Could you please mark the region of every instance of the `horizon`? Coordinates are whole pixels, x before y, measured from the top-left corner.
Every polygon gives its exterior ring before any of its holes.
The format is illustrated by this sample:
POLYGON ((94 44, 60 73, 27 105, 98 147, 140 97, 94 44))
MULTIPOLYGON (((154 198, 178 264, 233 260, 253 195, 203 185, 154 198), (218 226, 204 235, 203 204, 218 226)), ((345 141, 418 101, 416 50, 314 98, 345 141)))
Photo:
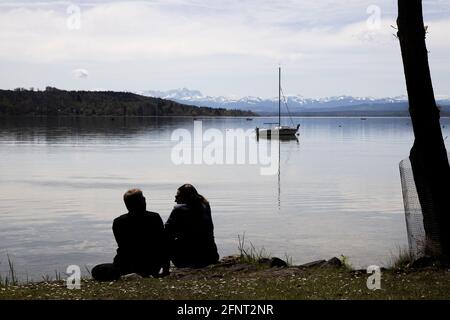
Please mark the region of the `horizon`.
MULTIPOLYGON (((47 86, 42 88, 32 87, 28 88, 24 87, 8 88, 0 88, 0 90, 8 90, 13 91, 19 89, 30 91, 43 92, 49 87, 63 91, 75 91, 98 92, 118 92, 129 93, 151 97, 160 97, 158 96, 151 96, 145 95, 146 92, 165 93, 187 90, 191 92, 199 92, 202 98, 223 98, 239 100, 247 98, 256 98, 264 100, 271 100, 275 99, 278 100, 278 96, 267 96, 263 97, 259 96, 249 96, 251 95, 243 96, 215 96, 204 94, 201 90, 186 88, 187 87, 164 90, 154 90, 150 89, 138 90, 110 90, 101 88, 85 89, 69 89, 47 86)), ((408 95, 394 96, 382 96, 378 97, 368 96, 343 95, 316 97, 318 98, 301 96, 301 94, 287 93, 284 97, 294 97, 309 100, 321 100, 346 97, 344 98, 348 98, 369 100, 371 99, 375 100, 392 99, 400 101, 408 101, 408 95)), ((450 96, 446 95, 435 95, 435 100, 450 100, 450 96)), ((170 100, 169 98, 162 98, 170 100)))

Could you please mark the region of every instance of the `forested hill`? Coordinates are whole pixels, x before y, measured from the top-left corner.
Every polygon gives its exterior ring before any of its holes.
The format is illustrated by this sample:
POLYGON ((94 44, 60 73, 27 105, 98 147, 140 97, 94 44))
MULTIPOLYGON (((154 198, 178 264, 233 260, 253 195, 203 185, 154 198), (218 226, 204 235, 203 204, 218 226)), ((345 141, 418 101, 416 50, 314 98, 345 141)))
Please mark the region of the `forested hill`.
POLYGON ((38 91, 22 89, 8 90, 0 90, 0 116, 16 116, 25 115, 48 116, 161 116, 249 116, 255 114, 249 111, 230 110, 219 108, 200 107, 182 104, 175 102, 159 98, 146 97, 131 93, 106 91, 68 91, 47 87, 45 91, 38 91))

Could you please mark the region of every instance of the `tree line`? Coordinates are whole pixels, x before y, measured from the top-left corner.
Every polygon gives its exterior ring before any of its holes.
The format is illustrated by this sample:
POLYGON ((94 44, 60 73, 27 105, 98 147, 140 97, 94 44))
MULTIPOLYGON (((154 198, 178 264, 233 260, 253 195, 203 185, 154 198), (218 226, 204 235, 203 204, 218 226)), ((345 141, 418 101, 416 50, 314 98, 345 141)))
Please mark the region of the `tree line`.
POLYGON ((172 101, 159 98, 147 97, 127 92, 99 91, 67 91, 51 87, 47 87, 44 91, 37 91, 32 88, 29 89, 19 88, 12 90, 0 90, 0 116, 19 116, 23 115, 30 116, 251 116, 256 115, 250 111, 232 110, 221 108, 200 107, 182 104, 172 101))

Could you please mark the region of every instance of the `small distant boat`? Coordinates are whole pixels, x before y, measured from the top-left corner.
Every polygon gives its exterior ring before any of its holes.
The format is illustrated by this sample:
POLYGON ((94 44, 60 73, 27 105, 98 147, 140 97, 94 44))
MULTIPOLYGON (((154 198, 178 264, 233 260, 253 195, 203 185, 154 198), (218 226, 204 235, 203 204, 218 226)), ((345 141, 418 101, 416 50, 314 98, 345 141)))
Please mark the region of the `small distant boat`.
POLYGON ((278 121, 277 126, 268 129, 256 127, 256 133, 258 140, 260 136, 267 138, 271 138, 271 136, 277 136, 280 138, 291 138, 289 137, 296 138, 297 136, 297 132, 301 124, 297 124, 297 126, 294 126, 291 115, 290 116, 289 110, 287 110, 293 126, 282 126, 281 123, 281 68, 279 68, 279 99, 278 103, 279 107, 278 114, 278 121))
POLYGON ((252 121, 254 119, 252 118, 246 118, 246 121, 252 121))
POLYGON ((367 120, 367 118, 363 118, 365 117, 359 119, 363 120, 367 120))

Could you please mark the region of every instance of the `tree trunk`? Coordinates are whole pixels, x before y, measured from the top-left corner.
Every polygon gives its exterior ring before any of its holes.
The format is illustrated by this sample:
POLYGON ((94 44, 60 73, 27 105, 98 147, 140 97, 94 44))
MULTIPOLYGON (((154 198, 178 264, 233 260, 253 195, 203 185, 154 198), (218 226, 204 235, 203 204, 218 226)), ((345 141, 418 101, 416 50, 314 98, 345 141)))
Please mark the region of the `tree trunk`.
POLYGON ((424 26, 421 0, 398 0, 398 36, 400 43, 409 102, 409 110, 413 126, 415 140, 410 155, 414 178, 424 218, 424 226, 428 242, 426 254, 439 254, 443 258, 450 258, 450 195, 449 191, 450 177, 450 169, 439 120, 439 111, 435 101, 428 60, 428 53, 425 42, 426 30, 424 26))

